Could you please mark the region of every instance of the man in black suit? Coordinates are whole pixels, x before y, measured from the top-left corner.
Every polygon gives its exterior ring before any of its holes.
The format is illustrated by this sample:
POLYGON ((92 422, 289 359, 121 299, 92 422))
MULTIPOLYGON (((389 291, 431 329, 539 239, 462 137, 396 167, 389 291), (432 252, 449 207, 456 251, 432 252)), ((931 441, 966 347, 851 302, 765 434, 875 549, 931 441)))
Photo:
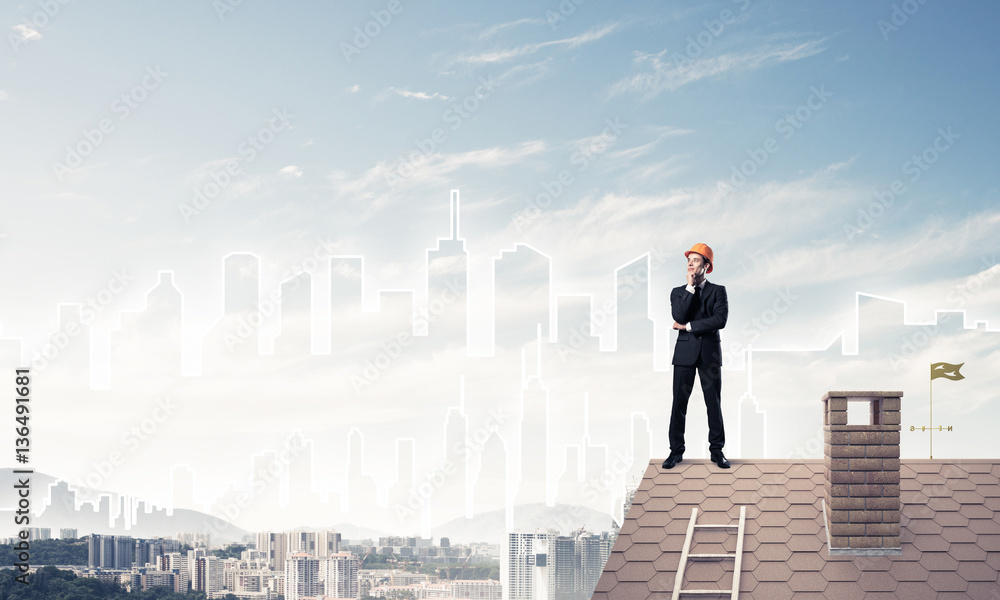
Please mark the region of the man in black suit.
POLYGON ((725 440, 721 401, 721 374, 722 354, 719 330, 725 327, 728 316, 728 301, 725 287, 708 282, 704 275, 713 271, 714 256, 711 248, 698 242, 687 253, 687 285, 674 288, 670 297, 672 314, 674 321, 673 327, 678 333, 673 359, 673 399, 669 429, 670 454, 662 466, 668 469, 681 462, 685 449, 684 436, 688 403, 693 387, 696 370, 700 381, 708 413, 710 459, 721 468, 729 468, 730 464, 722 452, 725 440))

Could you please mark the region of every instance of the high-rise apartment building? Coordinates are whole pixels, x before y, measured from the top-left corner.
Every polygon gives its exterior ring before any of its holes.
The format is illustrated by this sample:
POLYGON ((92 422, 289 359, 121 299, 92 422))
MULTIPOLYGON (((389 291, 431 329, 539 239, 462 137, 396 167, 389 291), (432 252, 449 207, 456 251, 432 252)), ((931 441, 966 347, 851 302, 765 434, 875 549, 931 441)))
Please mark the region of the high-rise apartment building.
POLYGON ((504 584, 503 600, 553 600, 555 596, 555 569, 549 565, 557 533, 540 529, 533 533, 519 532, 508 533, 508 544, 501 563, 501 578, 504 584))
POLYGON ((284 596, 285 600, 300 600, 320 595, 322 591, 319 578, 320 561, 314 556, 302 552, 292 554, 287 557, 285 565, 285 589, 284 596))
POLYGON ((357 557, 347 552, 333 554, 322 561, 320 577, 323 583, 322 587, 324 595, 334 598, 360 598, 358 573, 360 562, 357 557))

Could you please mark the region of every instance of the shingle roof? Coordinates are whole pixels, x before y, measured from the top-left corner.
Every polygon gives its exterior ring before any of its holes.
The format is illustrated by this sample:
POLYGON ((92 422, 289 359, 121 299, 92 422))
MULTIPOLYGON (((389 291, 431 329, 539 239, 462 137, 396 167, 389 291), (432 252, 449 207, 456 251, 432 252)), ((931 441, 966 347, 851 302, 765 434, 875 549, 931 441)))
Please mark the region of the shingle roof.
MULTIPOLYGON (((825 479, 823 461, 756 460, 744 462, 734 460, 730 471, 721 470, 706 460, 686 460, 670 471, 660 468, 660 461, 650 461, 593 596, 593 600, 670 599, 692 507, 698 507, 697 524, 730 524, 738 522, 740 506, 746 505, 746 522, 739 597, 772 600, 791 598, 858 599, 903 598, 910 600, 961 598, 1000 600, 1000 460, 926 460, 904 460, 900 467, 900 494, 901 556, 829 556, 822 507, 825 479)), ((688 562, 683 588, 730 589, 732 580, 733 560, 688 562)), ((691 552, 708 553, 734 552, 736 545, 735 530, 704 529, 696 531, 691 552)))

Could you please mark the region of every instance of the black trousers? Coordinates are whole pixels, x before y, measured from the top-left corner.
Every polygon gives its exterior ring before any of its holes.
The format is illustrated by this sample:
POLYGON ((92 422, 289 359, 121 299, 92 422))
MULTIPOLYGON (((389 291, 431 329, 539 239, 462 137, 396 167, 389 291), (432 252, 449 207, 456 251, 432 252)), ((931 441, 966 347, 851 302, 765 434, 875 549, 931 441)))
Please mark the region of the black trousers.
POLYGON ((673 400, 668 434, 671 452, 681 453, 685 451, 684 437, 688 402, 693 389, 695 373, 697 371, 707 409, 709 433, 709 451, 721 451, 725 444, 725 437, 721 401, 721 366, 704 366, 699 364, 695 366, 673 366, 673 400))

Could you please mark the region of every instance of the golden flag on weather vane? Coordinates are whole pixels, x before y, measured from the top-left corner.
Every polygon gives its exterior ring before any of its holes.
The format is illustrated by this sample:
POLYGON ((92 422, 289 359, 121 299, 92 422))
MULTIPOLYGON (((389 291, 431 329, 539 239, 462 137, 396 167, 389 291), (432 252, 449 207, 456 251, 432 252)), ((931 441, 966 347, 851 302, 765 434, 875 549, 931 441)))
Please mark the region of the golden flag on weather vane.
MULTIPOLYGON (((965 364, 964 362, 957 365, 944 362, 930 363, 930 382, 937 378, 944 378, 956 381, 966 378, 960 372, 960 368, 965 364)), ((920 426, 919 431, 929 431, 929 456, 933 460, 933 416, 932 385, 930 385, 929 394, 929 426, 920 426)), ((909 431, 916 431, 917 427, 911 426, 909 431)), ((952 426, 947 426, 947 431, 952 431, 952 426)), ((944 426, 939 426, 939 430, 944 430, 944 426)))
POLYGON ((960 380, 965 378, 958 370, 965 364, 963 363, 956 365, 944 362, 939 362, 930 364, 931 373, 930 378, 931 380, 942 377, 952 380, 960 380))

